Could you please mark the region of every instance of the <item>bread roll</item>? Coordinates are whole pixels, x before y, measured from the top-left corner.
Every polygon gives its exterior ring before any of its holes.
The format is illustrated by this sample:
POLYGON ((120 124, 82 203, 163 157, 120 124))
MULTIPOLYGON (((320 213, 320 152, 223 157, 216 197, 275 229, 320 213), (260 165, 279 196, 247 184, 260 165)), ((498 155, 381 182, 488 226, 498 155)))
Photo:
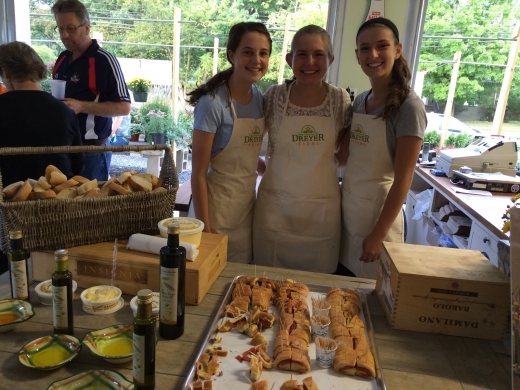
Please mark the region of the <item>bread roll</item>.
POLYGON ((58 168, 53 165, 49 165, 46 167, 45 174, 45 178, 46 178, 49 183, 50 181, 52 172, 56 172, 61 173, 61 172, 58 168))
POLYGON ((155 175, 147 173, 144 173, 136 175, 144 178, 152 184, 152 187, 157 186, 159 178, 155 176, 155 175))
POLYGON ((19 181, 14 183, 13 183, 4 188, 3 189, 3 194, 4 198, 8 199, 11 198, 17 193, 24 183, 23 181, 19 181))
POLYGON ((100 191, 99 196, 109 196, 109 192, 110 188, 108 185, 111 181, 112 182, 116 181, 116 177, 114 176, 104 183, 100 191))
POLYGON ((32 188, 33 192, 41 192, 48 191, 37 184, 32 188))
POLYGON ((122 173, 121 174, 117 180, 121 185, 125 183, 126 182, 128 178, 132 176, 132 173, 130 171, 126 171, 122 173))
POLYGON ((85 198, 96 197, 98 197, 100 192, 100 189, 96 187, 97 188, 94 188, 85 194, 85 198))
POLYGON ((114 192, 111 194, 110 190, 108 194, 109 196, 114 195, 121 195, 128 194, 130 191, 126 189, 117 183, 115 182, 108 182, 108 188, 114 192))
POLYGON ((38 181, 34 179, 29 179, 31 178, 27 179, 31 185, 34 190, 34 188, 37 184, 38 186, 38 181))
POLYGON ((55 172, 51 172, 50 179, 48 182, 53 185, 58 185, 63 183, 67 181, 67 177, 63 173, 54 171, 55 172))
POLYGON ((81 184, 84 184, 90 181, 90 180, 82 176, 77 175, 70 178, 73 180, 75 180, 81 184))
POLYGON ((53 190, 49 189, 41 192, 31 192, 28 197, 28 200, 34 200, 47 199, 56 198, 56 194, 53 190))
POLYGON ((151 191, 152 189, 152 183, 145 178, 139 175, 132 175, 128 180, 129 184, 136 190, 139 191, 151 191))
POLYGON ((95 179, 93 180, 83 184, 79 187, 78 188, 78 195, 86 194, 88 192, 93 189, 97 187, 97 179, 95 179))
POLYGON ((73 179, 70 179, 65 182, 58 185, 53 188, 54 192, 57 194, 61 191, 67 188, 73 187, 79 184, 79 182, 73 179))
POLYGON ((14 201, 24 201, 27 199, 29 195, 32 191, 32 187, 29 181, 29 179, 22 184, 19 189, 12 199, 14 201))
POLYGON ((56 197, 62 199, 72 199, 77 197, 77 188, 75 187, 70 187, 65 189, 64 189, 58 193, 56 197))
POLYGON ((157 188, 159 188, 163 186, 164 182, 164 178, 159 177, 156 184, 154 186, 152 182, 152 184, 154 191, 157 188))
POLYGON ((51 185, 44 176, 41 176, 38 180, 38 185, 45 190, 51 189, 52 186, 51 185))

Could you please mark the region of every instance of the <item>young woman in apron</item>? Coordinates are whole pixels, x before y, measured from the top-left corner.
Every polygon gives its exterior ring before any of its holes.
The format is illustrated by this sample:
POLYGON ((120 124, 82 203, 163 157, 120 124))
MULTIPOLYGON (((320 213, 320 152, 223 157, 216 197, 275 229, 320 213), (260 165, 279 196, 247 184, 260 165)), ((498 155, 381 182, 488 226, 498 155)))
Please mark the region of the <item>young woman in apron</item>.
POLYGON ((271 38, 265 26, 261 23, 245 22, 233 26, 230 31, 227 46, 227 57, 232 67, 215 75, 205 84, 190 93, 189 103, 195 106, 192 171, 192 203, 197 218, 205 223, 204 231, 228 235, 228 261, 233 262, 248 263, 252 262, 252 234, 253 212, 256 194, 257 167, 264 129, 264 124, 262 104, 263 98, 261 92, 254 86, 266 73, 272 46, 271 38))
POLYGON ((299 30, 292 40, 291 51, 285 59, 294 72, 294 79, 284 84, 271 87, 266 93, 264 109, 269 138, 266 169, 259 187, 254 215, 253 238, 254 260, 256 264, 281 267, 315 272, 332 273, 336 270, 339 251, 340 227, 340 191, 334 155, 336 141, 341 130, 348 127, 350 100, 345 90, 328 85, 324 80, 329 66, 333 62, 332 48, 329 35, 321 27, 310 25, 299 30))
POLYGON ((356 55, 363 72, 369 77, 372 88, 358 95, 354 102, 354 111, 351 127, 342 140, 337 156, 341 166, 346 159, 346 168, 342 183, 342 220, 341 255, 337 273, 375 279, 377 274, 383 241, 404 242, 404 223, 402 207, 411 184, 426 125, 426 117, 423 101, 409 88, 410 71, 404 58, 397 28, 389 19, 377 18, 363 23, 358 31, 356 39, 357 44, 356 55))

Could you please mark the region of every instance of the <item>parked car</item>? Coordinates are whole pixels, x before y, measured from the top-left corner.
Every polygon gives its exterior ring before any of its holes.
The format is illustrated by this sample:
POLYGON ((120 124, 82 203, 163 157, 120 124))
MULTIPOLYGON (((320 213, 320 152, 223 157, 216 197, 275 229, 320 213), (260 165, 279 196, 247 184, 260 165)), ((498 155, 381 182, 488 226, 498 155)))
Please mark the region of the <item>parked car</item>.
MULTIPOLYGON (((481 136, 481 132, 478 130, 471 127, 454 117, 449 116, 448 130, 449 134, 469 134, 473 135, 477 137, 481 136)), ((426 131, 427 132, 434 130, 440 133, 442 129, 444 118, 444 114, 434 113, 426 113, 428 121, 426 131)))

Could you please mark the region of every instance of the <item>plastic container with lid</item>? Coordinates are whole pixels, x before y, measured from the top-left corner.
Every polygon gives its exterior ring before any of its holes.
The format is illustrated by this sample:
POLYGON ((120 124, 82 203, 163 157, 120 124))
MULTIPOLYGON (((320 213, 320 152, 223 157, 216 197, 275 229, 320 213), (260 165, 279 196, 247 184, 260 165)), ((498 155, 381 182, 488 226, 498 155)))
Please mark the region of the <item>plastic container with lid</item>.
MULTIPOLYGON (((52 280, 50 279, 40 283, 35 287, 35 291, 38 297, 39 302, 43 304, 43 305, 47 305, 52 306, 52 280)), ((73 294, 77 288, 77 282, 73 280, 73 294)))
POLYGON ((84 311, 90 314, 107 314, 112 313, 120 309, 124 304, 124 300, 121 296, 122 293, 120 289, 114 286, 104 285, 100 285, 89 288, 83 291, 80 296, 83 303, 83 307, 84 311))
POLYGON ((167 238, 168 225, 173 222, 177 222, 180 226, 180 241, 194 244, 198 247, 200 243, 202 235, 202 231, 204 228, 204 223, 198 219, 186 217, 177 217, 173 218, 169 218, 162 220, 158 223, 158 227, 160 231, 161 236, 167 238))

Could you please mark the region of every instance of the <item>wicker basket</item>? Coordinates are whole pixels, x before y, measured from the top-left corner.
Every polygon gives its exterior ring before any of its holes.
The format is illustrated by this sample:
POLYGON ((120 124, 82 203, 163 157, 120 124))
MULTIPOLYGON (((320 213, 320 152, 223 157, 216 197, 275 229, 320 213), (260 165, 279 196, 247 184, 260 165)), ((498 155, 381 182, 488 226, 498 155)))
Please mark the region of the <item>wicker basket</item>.
POLYGON ((9 248, 9 230, 17 229, 22 230, 25 248, 30 251, 49 251, 76 246, 127 238, 133 233, 159 234, 157 222, 173 215, 177 190, 179 185, 171 149, 168 145, 145 145, 141 146, 71 146, 49 147, 0 148, 0 156, 11 155, 34 154, 73 153, 83 152, 87 153, 108 151, 119 152, 138 152, 146 150, 165 150, 160 176, 164 181, 164 187, 168 190, 151 192, 143 191, 118 196, 76 199, 59 199, 29 200, 21 202, 5 202, 2 193, 3 186, 0 174, 0 222, 1 226, 0 237, 1 250, 5 253, 9 248))

